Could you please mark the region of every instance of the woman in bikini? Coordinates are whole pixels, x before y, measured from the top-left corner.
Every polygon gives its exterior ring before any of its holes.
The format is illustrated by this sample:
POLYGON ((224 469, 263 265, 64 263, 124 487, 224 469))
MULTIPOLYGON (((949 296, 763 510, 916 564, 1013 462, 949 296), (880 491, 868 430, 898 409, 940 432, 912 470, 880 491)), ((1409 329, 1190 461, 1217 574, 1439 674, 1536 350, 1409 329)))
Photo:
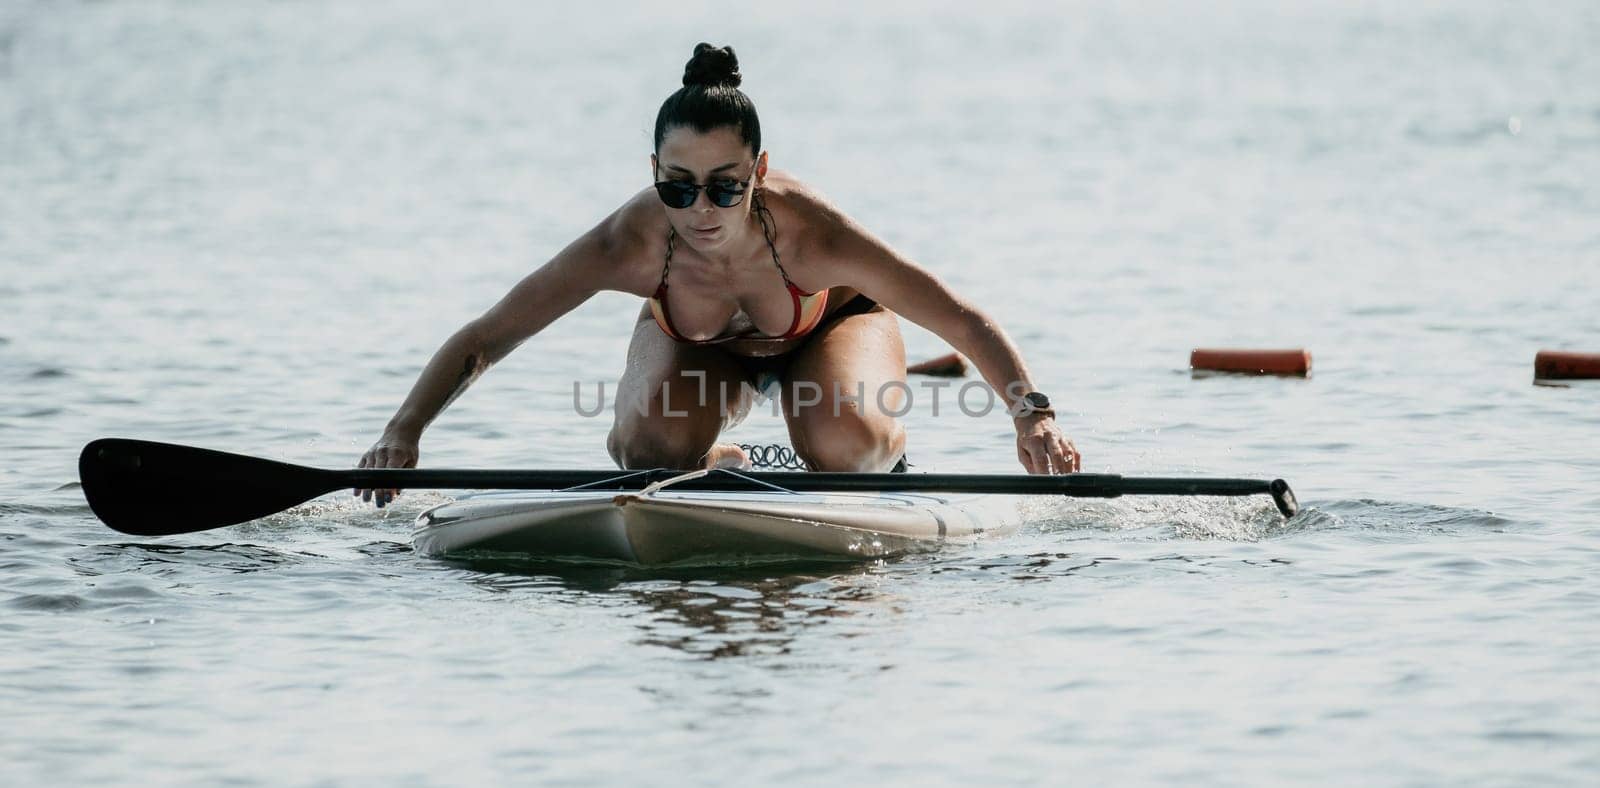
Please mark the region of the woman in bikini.
MULTIPOLYGON (((607 447, 620 468, 738 466, 747 460, 742 449, 716 439, 748 413, 757 389, 776 379, 793 448, 810 469, 834 471, 881 471, 904 468, 905 430, 895 416, 906 404, 905 355, 896 314, 925 327, 971 359, 1014 420, 1019 460, 1030 474, 1077 472, 1082 458, 1056 424, 1048 397, 1035 389, 1016 346, 989 316, 870 233, 795 177, 769 167, 754 106, 744 93, 733 49, 699 44, 685 70, 682 87, 666 99, 657 115, 651 164, 654 183, 513 287, 497 304, 453 334, 434 355, 378 441, 360 458, 359 467, 415 467, 424 428, 488 368, 524 341, 601 290, 627 291, 645 299, 634 327, 607 447)), ((356 493, 383 506, 399 491, 361 489, 356 493)))

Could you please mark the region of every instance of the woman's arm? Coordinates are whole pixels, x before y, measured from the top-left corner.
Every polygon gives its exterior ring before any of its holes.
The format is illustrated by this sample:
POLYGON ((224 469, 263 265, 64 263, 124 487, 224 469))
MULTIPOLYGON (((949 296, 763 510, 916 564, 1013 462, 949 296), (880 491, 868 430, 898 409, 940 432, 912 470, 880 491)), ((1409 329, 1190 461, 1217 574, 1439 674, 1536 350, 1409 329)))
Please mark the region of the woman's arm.
MULTIPOLYGON (((499 302, 452 334, 434 354, 375 444, 359 459, 358 468, 414 467, 419 459, 419 441, 427 426, 491 366, 508 355, 523 342, 603 289, 629 289, 624 261, 630 257, 624 211, 618 212, 559 252, 552 259, 517 283, 499 302)), ((398 494, 398 490, 359 490, 355 493, 382 506, 398 494)))
POLYGON ((1018 432, 1018 458, 1030 473, 1067 472, 1079 470, 1082 458, 1056 425, 1052 414, 1031 411, 1021 397, 1036 389, 1019 350, 996 321, 969 300, 955 292, 931 272, 914 263, 831 206, 821 206, 822 230, 815 248, 828 280, 852 287, 900 315, 934 333, 971 360, 1010 413, 1029 412, 1013 419, 1018 432))
POLYGON ((410 392, 386 428, 386 433, 417 440, 428 425, 492 365, 498 362, 531 337, 590 298, 604 286, 595 272, 605 268, 607 240, 603 224, 576 241, 515 285, 499 302, 452 334, 429 361, 410 392))

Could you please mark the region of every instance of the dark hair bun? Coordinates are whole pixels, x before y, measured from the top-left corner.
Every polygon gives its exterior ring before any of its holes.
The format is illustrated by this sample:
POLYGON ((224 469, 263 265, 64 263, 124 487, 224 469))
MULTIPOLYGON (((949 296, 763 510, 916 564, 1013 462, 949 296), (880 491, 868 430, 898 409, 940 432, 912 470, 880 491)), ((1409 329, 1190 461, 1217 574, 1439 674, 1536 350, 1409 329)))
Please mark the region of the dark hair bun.
POLYGON ((695 48, 693 56, 686 65, 683 80, 683 86, 727 87, 738 88, 742 82, 742 77, 738 69, 738 61, 733 49, 729 47, 714 47, 707 43, 700 43, 695 48))

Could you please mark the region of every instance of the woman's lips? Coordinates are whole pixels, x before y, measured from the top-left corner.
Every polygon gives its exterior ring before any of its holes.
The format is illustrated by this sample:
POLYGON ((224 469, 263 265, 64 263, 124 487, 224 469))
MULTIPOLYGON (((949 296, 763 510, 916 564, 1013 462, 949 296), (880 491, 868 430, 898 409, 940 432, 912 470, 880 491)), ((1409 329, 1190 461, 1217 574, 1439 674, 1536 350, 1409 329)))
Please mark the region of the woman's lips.
POLYGON ((704 228, 691 227, 690 230, 695 233, 704 236, 708 236, 713 234, 720 229, 720 225, 704 228))

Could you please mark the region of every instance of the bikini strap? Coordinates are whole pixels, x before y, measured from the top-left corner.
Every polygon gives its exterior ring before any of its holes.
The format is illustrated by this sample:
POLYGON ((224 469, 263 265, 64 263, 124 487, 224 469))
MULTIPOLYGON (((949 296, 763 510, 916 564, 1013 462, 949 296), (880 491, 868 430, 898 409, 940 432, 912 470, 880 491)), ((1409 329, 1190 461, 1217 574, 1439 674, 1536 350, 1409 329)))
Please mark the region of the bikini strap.
POLYGON ((660 280, 656 292, 658 298, 667 290, 667 279, 674 252, 676 235, 675 228, 669 227, 669 232, 665 259, 660 280))
POLYGON ((770 212, 766 207, 758 190, 753 198, 756 215, 762 226, 763 234, 773 258, 774 263, 783 279, 791 292, 803 292, 792 282, 783 266, 775 244, 775 217, 768 221, 771 216, 770 212))

